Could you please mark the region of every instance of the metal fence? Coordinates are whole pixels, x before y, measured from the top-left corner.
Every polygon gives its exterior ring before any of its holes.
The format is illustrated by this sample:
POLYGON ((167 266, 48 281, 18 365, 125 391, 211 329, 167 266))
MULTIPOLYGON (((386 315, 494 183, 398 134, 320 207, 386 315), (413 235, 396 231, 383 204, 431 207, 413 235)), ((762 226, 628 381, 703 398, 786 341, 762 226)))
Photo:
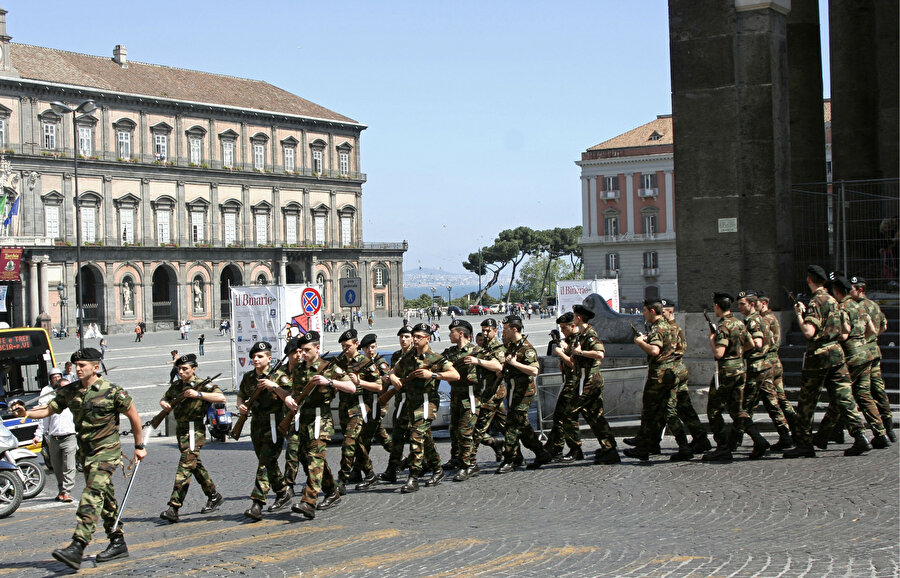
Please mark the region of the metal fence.
POLYGON ((886 179, 884 180, 842 181, 793 185, 792 192, 795 280, 800 284, 805 277, 807 264, 818 263, 829 271, 841 271, 848 275, 862 276, 867 279, 869 292, 898 292, 898 259, 900 255, 900 179, 886 179))

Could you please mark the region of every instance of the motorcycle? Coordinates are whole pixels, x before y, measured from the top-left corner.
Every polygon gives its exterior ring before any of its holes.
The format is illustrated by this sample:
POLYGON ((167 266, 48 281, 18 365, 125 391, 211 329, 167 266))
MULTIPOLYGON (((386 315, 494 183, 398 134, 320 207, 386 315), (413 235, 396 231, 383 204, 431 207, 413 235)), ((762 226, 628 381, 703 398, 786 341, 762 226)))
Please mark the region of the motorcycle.
POLYGON ((232 414, 227 409, 225 402, 216 402, 210 404, 207 412, 206 421, 209 433, 212 438, 220 442, 225 442, 227 434, 230 432, 232 425, 232 414))
POLYGON ((0 440, 6 433, 13 439, 9 444, 0 442, 0 459, 10 463, 17 467, 20 479, 24 488, 23 499, 29 499, 35 497, 43 490, 46 480, 44 469, 38 462, 37 456, 29 450, 18 445, 18 441, 6 426, 0 426, 0 440), (14 442, 15 446, 7 447, 14 442))
MULTIPOLYGON (((20 469, 16 464, 0 458, 0 518, 5 518, 17 510, 24 498, 24 486, 20 469)), ((6 451, 18 447, 18 442, 15 436, 4 426, 0 426, 0 450, 6 451)))

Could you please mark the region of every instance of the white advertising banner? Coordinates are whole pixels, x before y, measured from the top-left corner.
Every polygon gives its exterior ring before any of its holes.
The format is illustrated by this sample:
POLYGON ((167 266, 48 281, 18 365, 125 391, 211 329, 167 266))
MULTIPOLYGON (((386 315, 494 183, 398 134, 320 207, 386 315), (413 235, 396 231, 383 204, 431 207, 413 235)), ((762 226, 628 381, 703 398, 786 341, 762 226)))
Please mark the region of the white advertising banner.
POLYGON ((273 345, 273 357, 276 362, 280 359, 288 338, 304 334, 310 330, 322 333, 323 325, 321 287, 315 284, 310 285, 301 284, 297 285, 244 286, 231 287, 231 314, 233 373, 233 385, 236 390, 244 373, 252 368, 248 352, 256 342, 267 341, 273 345))
POLYGON ((596 293, 604 298, 613 311, 619 312, 619 298, 618 279, 605 279, 562 281, 557 281, 557 293, 558 315, 571 310, 573 305, 582 303, 585 298, 592 293, 596 293))

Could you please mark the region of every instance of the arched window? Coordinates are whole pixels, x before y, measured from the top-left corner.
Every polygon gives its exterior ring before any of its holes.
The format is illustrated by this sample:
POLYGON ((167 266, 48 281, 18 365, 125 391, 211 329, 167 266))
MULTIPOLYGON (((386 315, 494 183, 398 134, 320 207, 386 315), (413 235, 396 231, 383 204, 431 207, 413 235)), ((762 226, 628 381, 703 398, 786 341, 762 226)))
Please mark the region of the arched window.
POLYGON ((256 284, 259 285, 266 285, 268 282, 266 275, 262 273, 261 273, 257 276, 256 280, 256 284))
POLYGON ((378 264, 373 268, 372 273, 372 283, 374 287, 378 288, 385 287, 387 284, 389 279, 388 272, 387 268, 382 264, 378 264))

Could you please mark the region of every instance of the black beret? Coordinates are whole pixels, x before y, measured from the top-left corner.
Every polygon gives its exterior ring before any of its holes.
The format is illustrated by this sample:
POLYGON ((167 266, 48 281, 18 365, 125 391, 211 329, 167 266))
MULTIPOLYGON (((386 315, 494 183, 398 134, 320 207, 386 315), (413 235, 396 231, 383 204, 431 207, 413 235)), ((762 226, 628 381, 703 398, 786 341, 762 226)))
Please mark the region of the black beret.
POLYGON ((737 297, 739 299, 754 296, 758 296, 757 292, 753 290, 746 290, 738 293, 737 297))
POLYGON ((357 329, 348 329, 342 333, 338 340, 341 343, 348 340, 352 340, 357 338, 358 334, 357 329))
POLYGON ((523 322, 520 316, 516 315, 506 315, 502 321, 504 325, 510 325, 514 327, 518 327, 520 329, 524 328, 523 322))
POLYGON ((650 308, 657 304, 662 305, 662 299, 658 298, 646 298, 648 299, 644 299, 642 303, 646 307, 650 308))
POLYGON ((197 368, 197 357, 194 353, 190 353, 181 356, 176 360, 175 365, 190 365, 197 368))
POLYGON ((411 334, 412 332, 411 328, 407 325, 405 325, 398 330, 397 336, 399 336, 405 334, 411 334))
POLYGON ((77 350, 71 355, 70 359, 72 363, 79 361, 100 361, 102 358, 101 352, 97 349, 88 347, 83 349, 77 350))
POLYGON ((674 302, 664 298, 661 298, 659 301, 664 308, 673 308, 673 310, 675 306, 674 302))
POLYGON ((360 342, 360 346, 364 348, 372 344, 377 342, 377 337, 375 333, 371 333, 364 336, 360 342))
POLYGON ((866 286, 866 281, 864 278, 857 276, 853 276, 849 278, 849 280, 853 285, 854 286, 866 286))
POLYGON ((302 347, 304 345, 312 343, 318 343, 320 339, 319 333, 315 331, 310 331, 296 338, 298 347, 302 347))
POLYGON ((768 301, 769 299, 767 294, 762 290, 758 290, 756 291, 757 297, 761 300, 763 300, 768 301))
POLYGON ((833 281, 833 286, 842 288, 845 293, 850 291, 852 287, 851 281, 844 276, 839 274, 833 281))
POLYGON ((734 301, 734 297, 729 293, 725 292, 714 292, 713 297, 714 300, 726 299, 730 301, 734 301))
POLYGON ((411 328, 413 333, 417 332, 424 333, 428 335, 433 334, 429 325, 425 323, 418 323, 411 328))
POLYGON ((284 354, 287 355, 297 350, 300 346, 298 338, 288 339, 284 349, 284 354))
POLYGON ((810 265, 807 270, 808 273, 822 280, 826 280, 828 277, 826 273, 823 268, 817 265, 810 265))
POLYGON ((557 318, 556 321, 557 324, 568 324, 574 322, 574 313, 570 312, 566 312, 557 318))
POLYGON ((593 319, 595 315, 594 312, 588 309, 580 304, 575 304, 572 309, 574 314, 577 315, 586 321, 593 319))
POLYGON ((484 320, 483 320, 480 325, 482 327, 486 327, 495 328, 497 327, 497 323, 495 319, 493 318, 488 318, 484 320))
POLYGON ((250 350, 248 355, 252 356, 259 352, 267 352, 271 355, 272 348, 271 344, 265 341, 261 341, 254 344, 250 350))
POLYGON ((471 324, 467 321, 459 319, 456 319, 449 324, 448 329, 451 330, 458 327, 462 327, 468 331, 470 335, 473 333, 473 328, 471 324))

